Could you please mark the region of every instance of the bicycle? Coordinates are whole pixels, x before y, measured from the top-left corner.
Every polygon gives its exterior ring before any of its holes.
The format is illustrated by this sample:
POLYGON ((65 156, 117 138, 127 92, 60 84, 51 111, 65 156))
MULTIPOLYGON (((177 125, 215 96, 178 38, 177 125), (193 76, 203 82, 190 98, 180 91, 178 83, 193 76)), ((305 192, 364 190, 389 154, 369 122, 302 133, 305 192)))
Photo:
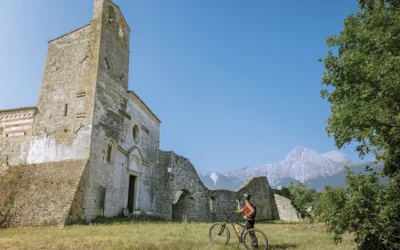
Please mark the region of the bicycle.
POLYGON ((227 215, 227 219, 222 222, 217 222, 212 225, 209 230, 209 239, 212 245, 228 245, 230 238, 230 232, 227 224, 230 223, 234 229, 235 232, 238 238, 238 243, 237 247, 239 247, 242 242, 246 249, 261 249, 266 250, 268 247, 268 241, 266 236, 261 230, 254 228, 247 230, 246 228, 248 221, 243 225, 231 218, 232 213, 225 212, 223 213, 227 215), (238 225, 243 228, 241 234, 238 225))

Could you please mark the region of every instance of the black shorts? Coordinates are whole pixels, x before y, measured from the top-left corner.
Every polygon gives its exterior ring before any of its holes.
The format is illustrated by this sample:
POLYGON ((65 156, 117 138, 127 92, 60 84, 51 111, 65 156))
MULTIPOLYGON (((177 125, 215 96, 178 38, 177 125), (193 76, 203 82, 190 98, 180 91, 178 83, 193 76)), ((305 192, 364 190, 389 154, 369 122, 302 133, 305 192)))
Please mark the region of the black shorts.
POLYGON ((253 228, 254 228, 255 220, 256 219, 252 218, 250 220, 249 218, 246 226, 247 230, 253 228))

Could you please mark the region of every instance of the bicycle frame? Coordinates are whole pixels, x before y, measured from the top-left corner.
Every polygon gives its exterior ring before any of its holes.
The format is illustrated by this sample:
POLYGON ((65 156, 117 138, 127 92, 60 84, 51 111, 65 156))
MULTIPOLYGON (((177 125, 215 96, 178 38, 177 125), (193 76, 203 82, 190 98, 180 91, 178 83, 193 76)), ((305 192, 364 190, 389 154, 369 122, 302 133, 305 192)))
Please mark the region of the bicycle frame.
MULTIPOLYGON (((243 242, 243 236, 247 228, 247 225, 248 221, 246 221, 246 223, 244 225, 236 221, 228 215, 227 219, 224 221, 225 227, 227 223, 231 223, 234 230, 239 239, 240 242, 243 242), (243 228, 239 236, 239 234, 234 226, 235 223, 243 228)), ((224 229, 225 228, 220 229, 223 231, 224 229)))

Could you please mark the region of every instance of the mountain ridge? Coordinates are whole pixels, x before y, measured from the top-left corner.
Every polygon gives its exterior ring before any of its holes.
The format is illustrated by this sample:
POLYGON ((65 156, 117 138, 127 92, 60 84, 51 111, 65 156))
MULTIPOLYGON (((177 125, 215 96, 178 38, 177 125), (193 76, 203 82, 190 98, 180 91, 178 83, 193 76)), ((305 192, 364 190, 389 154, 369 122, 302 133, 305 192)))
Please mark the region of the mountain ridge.
MULTIPOLYGON (((350 168, 364 166, 369 164, 375 167, 378 166, 372 162, 354 162, 350 160, 343 154, 337 151, 331 151, 321 154, 311 149, 299 146, 297 146, 288 153, 284 159, 276 163, 269 164, 253 167, 246 167, 223 173, 215 171, 206 173, 199 173, 200 178, 207 187, 213 189, 220 187, 227 189, 235 190, 249 178, 256 176, 267 176, 269 182, 272 188, 284 184, 287 186, 290 180, 300 181, 304 183, 319 183, 318 189, 325 181, 328 186, 330 181, 337 183, 342 183, 345 181, 336 181, 335 176, 342 176, 346 165, 350 168), (313 179, 317 181, 312 182, 313 179)), ((381 170, 379 167, 375 170, 381 170)), ((356 172, 360 172, 358 169, 356 172)))

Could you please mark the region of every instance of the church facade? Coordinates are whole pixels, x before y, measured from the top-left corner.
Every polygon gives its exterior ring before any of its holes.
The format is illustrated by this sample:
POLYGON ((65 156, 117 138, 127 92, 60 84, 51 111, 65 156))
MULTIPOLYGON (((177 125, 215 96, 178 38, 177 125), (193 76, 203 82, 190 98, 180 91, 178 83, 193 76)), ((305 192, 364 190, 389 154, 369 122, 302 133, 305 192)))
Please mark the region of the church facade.
POLYGON ((98 216, 112 216, 120 214, 124 208, 129 213, 137 212, 155 214, 155 171, 159 140, 160 121, 144 102, 132 91, 128 90, 129 46, 130 29, 117 5, 109 0, 95 0, 91 23, 48 42, 49 47, 37 106, 4 110, 0 110, 0 175, 14 166, 21 166, 23 170, 35 169, 43 183, 38 186, 41 181, 27 178, 13 201, 22 205, 18 208, 12 207, 8 220, 13 224, 40 224, 46 221, 57 223, 64 223, 69 219, 90 221, 98 216), (43 202, 37 205, 29 200, 33 197, 43 202), (32 215, 40 218, 29 218, 25 210, 32 210, 32 215), (41 192, 32 187, 35 186, 47 192, 41 192), (57 169, 58 173, 50 172, 50 168, 57 169), (52 186, 51 182, 57 182, 59 186, 52 186), (74 181, 67 178, 73 175, 74 181))

